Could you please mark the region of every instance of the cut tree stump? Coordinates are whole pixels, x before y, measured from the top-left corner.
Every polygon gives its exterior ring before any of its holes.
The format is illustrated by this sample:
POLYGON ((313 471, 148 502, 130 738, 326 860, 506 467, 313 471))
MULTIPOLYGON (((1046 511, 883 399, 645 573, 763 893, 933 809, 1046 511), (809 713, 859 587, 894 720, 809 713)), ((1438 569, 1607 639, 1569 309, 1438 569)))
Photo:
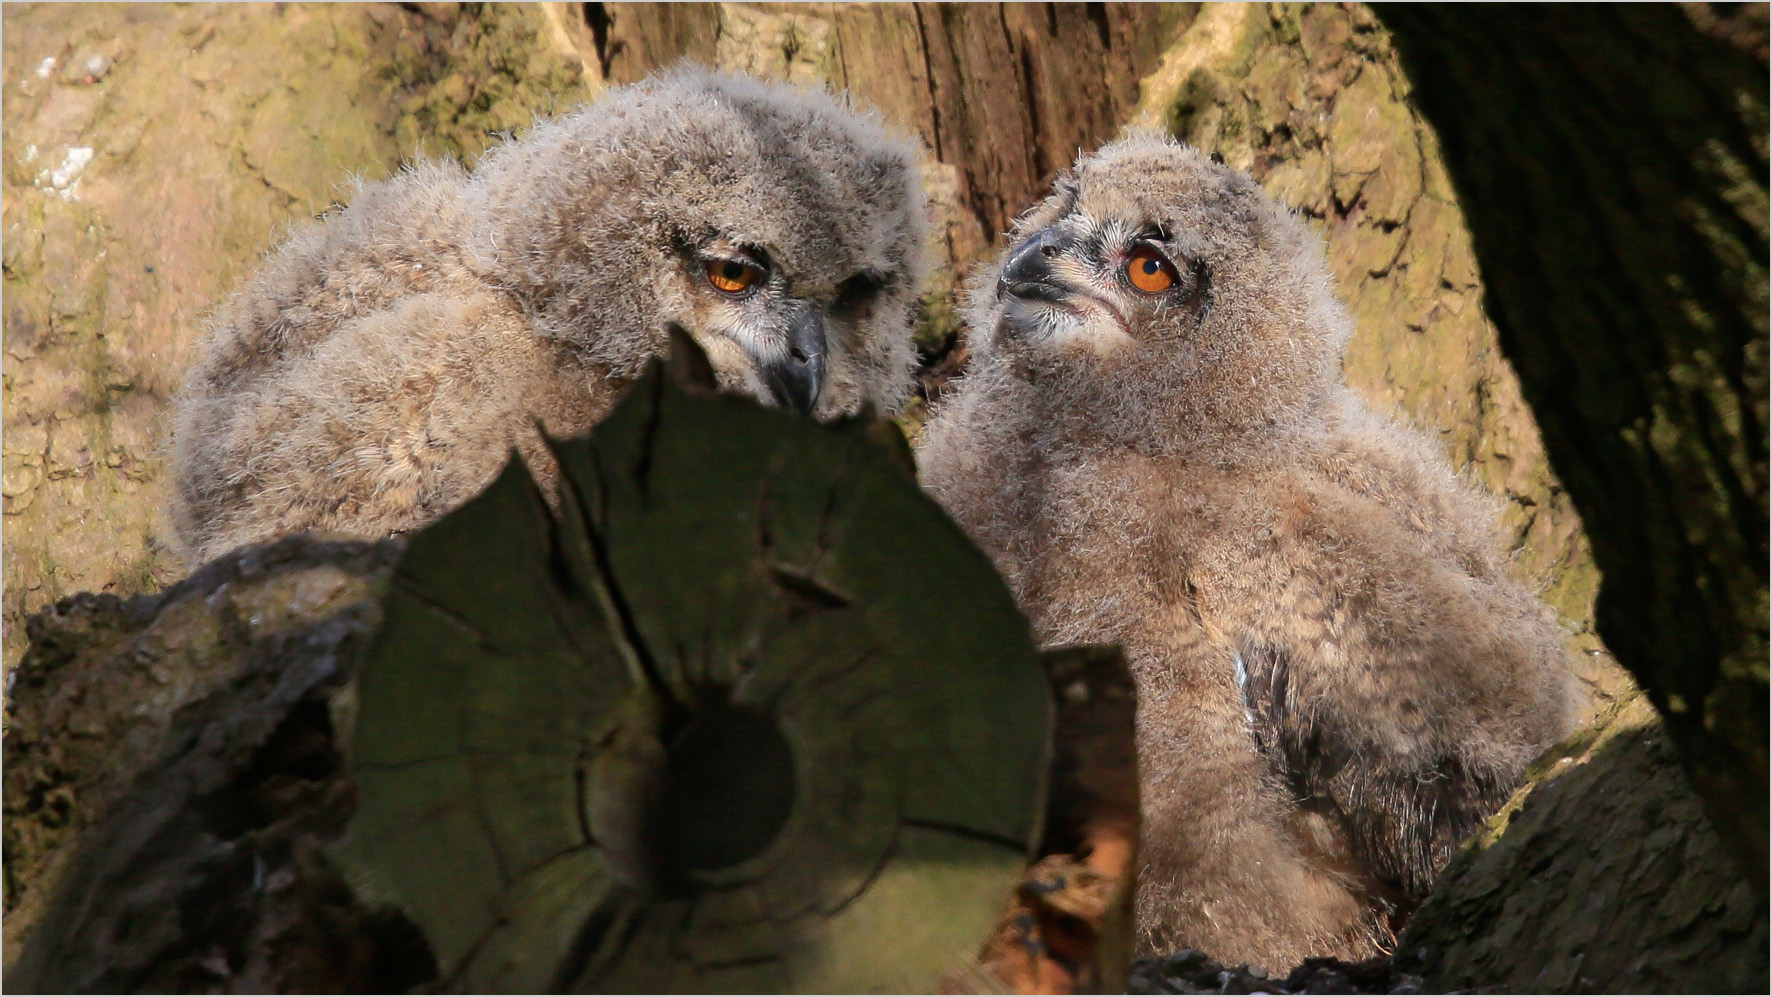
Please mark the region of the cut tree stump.
POLYGON ((1073 648, 1041 655, 990 563, 916 486, 898 430, 871 417, 826 426, 711 391, 691 357, 649 373, 589 439, 556 443, 561 488, 551 507, 516 460, 486 492, 403 545, 286 540, 232 554, 160 596, 66 602, 41 622, 21 674, 6 755, 8 879, 29 895, 8 920, 25 941, 10 981, 18 991, 192 990, 851 991, 1117 989, 1125 979, 1137 824, 1131 679, 1117 651, 1073 648), (90 699, 104 694, 130 739, 78 733, 90 699))

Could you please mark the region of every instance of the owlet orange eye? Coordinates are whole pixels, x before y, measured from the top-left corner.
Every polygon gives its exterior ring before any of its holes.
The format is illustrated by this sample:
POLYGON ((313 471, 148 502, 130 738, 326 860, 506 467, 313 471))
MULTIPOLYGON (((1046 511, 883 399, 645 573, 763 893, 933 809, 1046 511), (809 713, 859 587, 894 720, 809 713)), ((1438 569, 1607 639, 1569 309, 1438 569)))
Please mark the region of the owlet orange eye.
POLYGON ((759 268, 734 260, 711 259, 704 263, 705 273, 711 284, 718 289, 727 293, 739 293, 751 287, 760 277, 759 268))
POLYGON ((1127 277, 1135 288, 1143 292, 1153 294, 1165 291, 1174 286, 1177 280, 1173 266, 1158 251, 1149 246, 1139 246, 1129 257, 1126 266, 1127 277))

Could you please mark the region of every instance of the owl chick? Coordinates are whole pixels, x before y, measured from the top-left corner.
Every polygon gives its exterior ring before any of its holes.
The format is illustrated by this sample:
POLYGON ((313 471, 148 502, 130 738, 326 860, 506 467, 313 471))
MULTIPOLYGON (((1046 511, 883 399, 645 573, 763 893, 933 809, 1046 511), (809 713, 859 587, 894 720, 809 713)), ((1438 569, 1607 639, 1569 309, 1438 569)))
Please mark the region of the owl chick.
POLYGON ((933 418, 918 458, 925 484, 1005 572, 1043 643, 1121 643, 1139 682, 1138 741, 1145 823, 1138 904, 1141 944, 1148 952, 1198 947, 1223 960, 1289 967, 1310 956, 1368 957, 1387 943, 1392 921, 1422 896, 1455 845, 1506 799, 1528 763, 1572 726, 1572 688, 1554 615, 1505 573, 1495 508, 1456 477, 1428 439, 1369 411, 1340 378, 1349 331, 1315 238, 1244 176, 1157 136, 1133 136, 1082 160, 1016 227, 1008 254, 971 286, 967 317, 974 343, 973 368, 933 418))
POLYGON ((558 437, 588 432, 650 357, 666 351, 668 326, 679 325, 703 348, 721 386, 824 419, 855 412, 866 402, 891 412, 910 388, 912 310, 925 265, 923 202, 914 148, 827 95, 684 68, 625 88, 489 151, 471 172, 454 162, 427 162, 357 189, 352 205, 294 233, 222 307, 176 404, 172 514, 185 558, 193 565, 242 544, 314 528, 378 537, 424 525, 482 489, 516 446, 546 487, 554 469, 536 427, 558 437))

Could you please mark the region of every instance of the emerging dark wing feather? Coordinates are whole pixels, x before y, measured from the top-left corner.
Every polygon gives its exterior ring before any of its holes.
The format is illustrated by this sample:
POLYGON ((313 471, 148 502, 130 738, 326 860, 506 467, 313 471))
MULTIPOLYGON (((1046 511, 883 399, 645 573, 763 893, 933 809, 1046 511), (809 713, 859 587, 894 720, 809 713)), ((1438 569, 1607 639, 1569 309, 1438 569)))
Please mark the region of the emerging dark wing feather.
POLYGON ((1412 899, 1426 895, 1439 869, 1463 839, 1504 802, 1512 782, 1505 774, 1474 765, 1456 752, 1429 758, 1398 755, 1336 717, 1338 711, 1318 710, 1294 693, 1294 656, 1283 648, 1246 638, 1239 646, 1240 683, 1252 741, 1300 806, 1325 806, 1340 822, 1357 857, 1377 875, 1412 899))

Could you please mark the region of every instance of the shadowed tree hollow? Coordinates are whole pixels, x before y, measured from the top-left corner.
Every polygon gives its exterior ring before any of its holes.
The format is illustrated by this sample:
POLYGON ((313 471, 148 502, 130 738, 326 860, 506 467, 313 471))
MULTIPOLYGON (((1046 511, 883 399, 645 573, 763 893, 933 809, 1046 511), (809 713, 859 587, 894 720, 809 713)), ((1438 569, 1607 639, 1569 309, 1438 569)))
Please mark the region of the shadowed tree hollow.
POLYGON ((1487 304, 1541 427, 1550 457, 1582 513, 1603 578, 1596 608, 1597 629, 1655 701, 1719 830, 1762 891, 1767 877, 1768 551, 1767 462, 1767 61, 1765 4, 1516 7, 1384 5, 1380 15, 1394 33, 1422 108, 1439 132, 1488 287, 1487 304))

